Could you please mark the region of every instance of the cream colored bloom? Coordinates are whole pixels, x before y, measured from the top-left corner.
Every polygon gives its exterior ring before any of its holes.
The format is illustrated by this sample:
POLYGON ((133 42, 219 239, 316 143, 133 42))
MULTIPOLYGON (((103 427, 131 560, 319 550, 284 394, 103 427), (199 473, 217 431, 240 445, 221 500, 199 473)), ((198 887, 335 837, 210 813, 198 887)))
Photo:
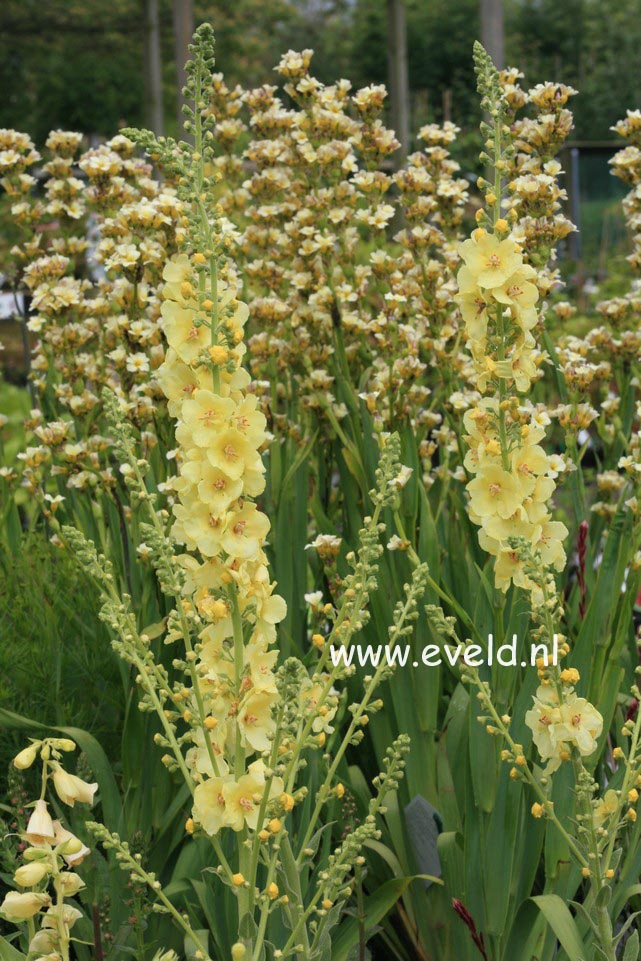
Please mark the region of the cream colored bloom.
POLYGON ((476 515, 482 518, 498 514, 501 518, 507 518, 513 515, 521 505, 524 497, 521 486, 515 477, 498 465, 491 465, 478 470, 478 475, 467 485, 472 509, 476 515))
POLYGON ((243 701, 239 711, 237 720, 243 742, 247 744, 255 751, 268 751, 275 729, 275 721, 272 715, 273 707, 277 699, 277 692, 261 689, 252 692, 243 701))
POLYGON ((522 256, 511 239, 500 240, 496 234, 491 234, 481 230, 476 230, 471 238, 460 245, 459 253, 469 270, 471 276, 479 287, 491 290, 502 287, 507 283, 509 277, 523 266, 522 256))
POLYGON ((53 822, 54 832, 54 843, 56 847, 60 848, 63 858, 68 865, 74 867, 80 865, 90 853, 90 849, 78 838, 71 832, 62 826, 58 820, 53 822))
POLYGON ((0 912, 8 921, 19 923, 33 917, 51 903, 50 897, 46 893, 26 892, 22 893, 11 891, 6 894, 0 908, 0 912))
POLYGON ((256 557, 262 543, 269 532, 270 524, 266 515, 259 511, 253 503, 247 501, 239 509, 231 511, 226 515, 224 527, 220 540, 221 546, 230 556, 239 558, 248 559, 256 557))
POLYGON ((596 708, 584 698, 572 693, 567 695, 560 708, 561 720, 560 730, 563 734, 563 740, 574 743, 582 756, 589 756, 596 750, 598 738, 603 730, 603 718, 596 708))
POLYGON ((50 843, 54 838, 55 833, 53 820, 49 814, 47 804, 44 800, 38 800, 35 803, 33 812, 30 817, 25 834, 25 839, 31 844, 35 844, 50 843))
POLYGON ((225 818, 226 804, 222 789, 225 784, 233 781, 233 776, 229 775, 223 777, 211 777, 196 786, 192 811, 194 819, 208 835, 213 836, 217 834, 223 825, 227 823, 225 818))
POLYGON ((44 858, 21 865, 16 871, 14 875, 14 882, 21 887, 33 887, 40 883, 51 871, 51 864, 49 860, 44 858))
POLYGON ((27 770, 34 762, 41 745, 41 742, 37 741, 25 748, 13 759, 13 763, 16 768, 20 770, 27 770))
POLYGON ((543 760, 557 758, 563 738, 561 710, 556 692, 552 687, 540 685, 533 699, 534 705, 525 715, 525 723, 532 730, 534 742, 543 760))
POLYGON ((98 783, 88 784, 76 776, 68 773, 61 766, 57 766, 53 772, 53 778, 54 786, 58 795, 63 802, 73 807, 76 801, 92 805, 95 792, 98 788, 98 783))

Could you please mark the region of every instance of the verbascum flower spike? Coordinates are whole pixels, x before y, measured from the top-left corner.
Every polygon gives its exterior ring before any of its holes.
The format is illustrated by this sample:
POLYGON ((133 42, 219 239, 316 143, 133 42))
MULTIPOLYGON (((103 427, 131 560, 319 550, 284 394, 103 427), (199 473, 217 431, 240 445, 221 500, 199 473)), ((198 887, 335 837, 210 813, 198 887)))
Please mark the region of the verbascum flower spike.
POLYGON ((464 264, 459 270, 457 299, 465 325, 467 342, 475 367, 477 388, 488 395, 464 414, 469 450, 464 463, 468 472, 474 475, 466 487, 470 496, 470 516, 480 527, 480 545, 495 558, 495 585, 505 592, 512 583, 530 590, 536 602, 542 599, 540 588, 526 573, 524 559, 509 543, 509 538, 526 538, 539 555, 543 566, 561 570, 566 560, 562 543, 568 532, 562 523, 553 521, 547 506, 555 488, 552 464, 540 442, 545 436, 545 423, 531 405, 517 396, 528 391, 537 376, 534 330, 538 321, 536 271, 524 261, 522 250, 511 236, 509 224, 502 216, 502 195, 505 172, 513 152, 507 120, 511 111, 499 74, 480 44, 475 45, 475 62, 482 105, 492 122, 480 125, 487 144, 482 158, 493 170, 494 182, 481 181, 486 203, 477 216, 478 227, 458 249, 464 264))
POLYGON ((270 751, 276 725, 271 713, 278 697, 274 672, 276 626, 286 615, 286 602, 274 592, 264 549, 271 523, 254 501, 266 487, 260 450, 267 441, 266 420, 255 396, 247 392, 250 378, 242 364, 245 351, 244 330, 249 308, 237 298, 238 284, 233 264, 229 261, 230 227, 215 206, 204 202, 213 192, 213 113, 204 109, 204 95, 213 64, 213 34, 208 24, 198 29, 188 70, 187 94, 195 109, 187 108, 185 128, 194 138, 193 146, 149 139, 150 135, 130 132, 154 155, 178 171, 177 190, 186 212, 186 228, 180 252, 165 265, 161 324, 169 347, 157 377, 176 421, 178 476, 172 481, 177 497, 171 535, 187 551, 178 558, 184 573, 183 607, 198 619, 198 656, 193 663, 198 684, 181 702, 186 716, 202 717, 203 725, 193 729, 187 763, 196 782, 192 821, 212 836, 227 826, 236 831, 258 827, 260 800, 283 793, 282 780, 270 776, 262 759, 250 757, 270 751))

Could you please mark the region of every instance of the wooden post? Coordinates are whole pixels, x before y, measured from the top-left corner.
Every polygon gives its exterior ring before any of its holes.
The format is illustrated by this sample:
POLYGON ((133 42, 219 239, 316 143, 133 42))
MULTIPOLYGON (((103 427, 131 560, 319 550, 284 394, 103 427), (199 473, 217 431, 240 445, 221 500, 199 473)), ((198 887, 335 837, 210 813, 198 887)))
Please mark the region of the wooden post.
POLYGON ((164 131, 164 119, 160 35, 159 12, 158 0, 145 0, 144 49, 145 77, 145 123, 157 135, 162 135, 164 131))
POLYGON ((492 59, 498 70, 505 68, 504 38, 504 19, 503 0, 480 0, 481 42, 492 59))
POLYGON ((178 137, 184 137, 183 125, 184 119, 182 110, 185 100, 182 92, 186 82, 185 65, 189 57, 188 46, 191 42, 194 30, 193 0, 173 0, 173 13, 175 48, 177 92, 177 109, 178 137))
POLYGON ((391 125, 401 146, 394 156, 395 167, 400 167, 406 158, 409 150, 409 89, 407 51, 406 13, 404 0, 387 0, 388 22, 388 69, 391 115, 391 125))

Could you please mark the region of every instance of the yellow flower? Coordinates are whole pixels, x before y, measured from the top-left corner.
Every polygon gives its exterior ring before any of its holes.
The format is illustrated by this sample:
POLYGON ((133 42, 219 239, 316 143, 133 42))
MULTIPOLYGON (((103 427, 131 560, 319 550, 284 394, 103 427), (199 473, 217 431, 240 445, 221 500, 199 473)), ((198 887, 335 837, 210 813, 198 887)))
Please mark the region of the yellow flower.
POLYGON ((180 477, 173 482, 174 489, 179 493, 188 492, 190 487, 197 486, 198 496, 202 502, 214 516, 221 516, 242 493, 243 485, 241 478, 232 479, 225 472, 214 466, 206 459, 200 460, 193 459, 188 461, 182 465, 180 477))
POLYGON ((277 693, 262 689, 250 693, 248 697, 244 700, 238 715, 238 723, 243 742, 249 745, 255 751, 268 751, 275 729, 275 722, 272 716, 272 708, 277 698, 277 693))
POLYGON ((533 731, 533 740, 541 756, 545 760, 559 756, 560 742, 558 727, 561 723, 561 713, 557 694, 552 688, 541 685, 533 698, 534 706, 525 715, 525 723, 533 731))
POLYGON ((13 763, 16 768, 20 770, 27 770, 34 762, 38 752, 41 746, 41 742, 37 741, 25 748, 13 759, 13 763))
POLYGON ((229 775, 223 777, 211 777, 196 786, 194 793, 194 801, 192 811, 193 818, 209 836, 214 836, 227 823, 225 819, 226 804, 223 792, 223 786, 233 780, 233 776, 229 775))
POLYGON ((537 372, 537 368, 532 358, 530 344, 524 344, 514 351, 510 361, 510 374, 513 378, 517 390, 524 393, 529 390, 531 383, 537 372))
POLYGON ((530 265, 522 265, 515 272, 511 274, 501 286, 492 289, 492 295, 496 301, 513 309, 512 314, 514 320, 524 329, 529 329, 537 324, 537 315, 534 307, 539 297, 539 293, 535 283, 531 282, 536 276, 536 272, 530 265))
POLYGON ((48 812, 47 803, 43 800, 38 800, 35 803, 33 812, 30 817, 26 830, 25 835, 26 840, 31 844, 35 844, 50 843, 55 836, 54 823, 48 812))
POLYGON ((495 553, 496 559, 494 570, 496 587, 506 593, 511 583, 526 590, 531 591, 538 602, 542 596, 541 591, 524 572, 523 562, 518 553, 510 549, 502 550, 499 544, 496 550, 492 550, 486 539, 483 528, 479 533, 479 544, 490 553, 495 553))
POLYGON ((236 406, 231 398, 218 395, 207 389, 198 389, 182 405, 181 418, 182 422, 177 429, 177 439, 182 445, 190 446, 184 442, 189 440, 198 447, 209 448, 214 442, 223 429, 230 424, 230 420, 235 411, 236 406), (181 433, 188 433, 183 441, 181 433))
POLYGON ((467 485, 467 489, 470 495, 471 508, 477 516, 482 517, 492 516, 497 514, 501 517, 508 518, 521 506, 523 495, 518 482, 513 475, 497 465, 490 465, 480 470, 478 476, 467 485))
POLYGON ((81 864, 90 853, 90 849, 78 838, 71 832, 66 829, 57 820, 53 822, 54 832, 54 842, 55 846, 61 849, 62 855, 67 865, 76 867, 81 864))
POLYGON ((244 435, 250 444, 255 448, 260 447, 265 440, 266 420, 265 416, 258 408, 259 401, 256 395, 250 394, 243 398, 233 411, 232 422, 233 426, 244 435))
POLYGON ((220 544, 231 557, 248 559, 256 557, 260 549, 261 544, 269 532, 270 524, 268 518, 250 502, 246 502, 239 509, 229 512, 225 519, 224 529, 220 539, 220 544))
MULTIPOLYGON (((233 778, 223 786, 223 794, 226 806, 225 823, 235 831, 241 831, 245 823, 252 829, 256 829, 260 804, 266 786, 263 761, 257 761, 250 765, 247 774, 243 775, 236 782, 233 778)), ((281 778, 272 778, 269 788, 269 799, 282 792, 283 783, 281 778)))
POLYGON ((211 445, 207 447, 207 456, 212 466, 224 471, 231 479, 239 479, 247 469, 260 472, 264 470, 261 459, 256 450, 241 432, 234 428, 229 428, 217 433, 211 445))
POLYGON ((495 234, 484 233, 480 238, 476 230, 472 237, 460 245, 459 253, 479 287, 492 290, 503 286, 511 275, 523 267, 522 256, 514 242, 508 238, 501 241, 495 234))
POLYGON ((172 532, 175 539, 186 544, 190 548, 196 548, 206 557, 212 557, 217 555, 220 549, 222 532, 222 522, 210 509, 208 505, 192 498, 174 506, 174 512, 176 519, 172 532))
POLYGON ((165 296, 174 296, 174 287, 180 287, 181 284, 191 279, 193 273, 189 258, 186 254, 180 254, 168 261, 163 270, 163 279, 166 283, 164 291, 165 296))
POLYGON ((584 698, 572 693, 567 695, 565 701, 560 707, 561 723, 559 730, 562 736, 563 740, 574 743, 582 756, 587 756, 593 753, 597 746, 597 740, 603 730, 603 718, 596 708, 584 698))
POLYGON ((277 650, 268 651, 249 645, 247 652, 247 660, 249 664, 251 681, 255 690, 275 694, 277 689, 275 678, 273 671, 277 658, 277 650))
POLYGON ((49 896, 44 893, 28 892, 20 893, 13 891, 9 891, 6 895, 0 907, 0 913, 9 921, 18 923, 33 917, 40 911, 47 907, 51 902, 49 896))
POLYGON ((169 345, 176 353, 179 358, 187 364, 193 363, 201 351, 209 345, 210 337, 209 327, 205 324, 196 327, 195 322, 198 315, 194 309, 183 307, 174 301, 167 300, 162 303, 161 311, 162 319, 161 324, 169 345))
POLYGON ((519 508, 510 518, 502 518, 498 515, 483 518, 483 531, 490 537, 500 543, 506 541, 510 537, 522 537, 530 540, 534 543, 540 536, 540 527, 531 522, 524 508, 519 508))
POLYGON ((488 302, 482 290, 478 287, 468 267, 462 267, 458 274, 458 281, 459 291, 455 298, 460 307, 462 315, 466 325, 466 331, 469 338, 484 343, 486 336, 489 319, 487 311, 488 302))
POLYGON ((549 467, 547 453, 538 445, 532 445, 516 449, 511 456, 511 470, 523 483, 523 488, 527 489, 528 495, 533 490, 535 478, 540 475, 545 475, 549 467))
POLYGON ((177 417, 181 413, 183 402, 193 395, 199 387, 204 387, 206 382, 211 383, 211 376, 205 368, 193 369, 181 360, 173 349, 169 348, 165 357, 165 361, 159 369, 156 375, 161 388, 168 400, 168 409, 170 416, 177 417))
POLYGON ((14 874, 14 882, 21 887, 32 887, 40 883, 51 871, 51 864, 49 860, 45 859, 30 862, 19 867, 14 874))
POLYGON ((566 556, 563 544, 569 533, 567 528, 563 523, 554 521, 545 521, 541 526, 539 538, 535 541, 536 547, 541 556, 543 563, 547 566, 553 567, 557 570, 562 570, 565 564, 566 556))
POLYGON ((94 795, 98 787, 98 783, 88 784, 76 776, 68 773, 62 767, 58 766, 53 770, 53 778, 54 786, 58 795, 63 802, 73 807, 76 801, 84 803, 92 804, 94 795))

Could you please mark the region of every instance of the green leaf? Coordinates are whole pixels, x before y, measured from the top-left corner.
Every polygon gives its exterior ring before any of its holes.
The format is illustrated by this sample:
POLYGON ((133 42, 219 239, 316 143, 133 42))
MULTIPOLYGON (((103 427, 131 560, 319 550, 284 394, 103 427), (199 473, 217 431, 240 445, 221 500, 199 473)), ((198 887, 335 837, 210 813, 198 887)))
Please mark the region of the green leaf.
POLYGON ((639 955, 639 935, 637 930, 635 930, 627 941, 622 961, 638 961, 639 955))
POLYGON ((568 956, 569 961, 586 961, 585 949, 576 924, 566 904, 557 894, 535 896, 532 899, 544 916, 568 956))
POLYGON ((541 949, 545 940, 546 924, 544 917, 529 898, 522 902, 514 918, 505 950, 504 957, 508 959, 528 959, 541 957, 541 949))
POLYGON ((196 943, 193 938, 185 935, 184 945, 186 958, 191 961, 197 957, 197 952, 202 949, 209 950, 209 931, 206 929, 198 929, 193 931, 199 943, 196 943))
POLYGON ((286 496, 290 484, 294 476, 302 464, 307 458, 313 449, 319 434, 318 428, 299 450, 290 466, 288 468, 282 483, 282 490, 286 496))
MULTIPOLYGON (((366 933, 376 926, 388 913, 415 879, 429 880, 437 884, 444 883, 439 879, 424 874, 391 879, 381 886, 371 895, 366 898, 365 905, 365 912, 361 922, 365 929, 366 933)), ((348 918, 342 922, 332 942, 332 961, 348 961, 349 957, 354 945, 358 943, 360 927, 358 918, 348 918)))
POLYGON ((141 634, 147 635, 151 641, 161 636, 166 631, 166 618, 161 621, 151 624, 141 630, 141 634))
POLYGON ((8 941, 4 938, 0 937, 0 961, 26 961, 26 955, 20 952, 8 941))

